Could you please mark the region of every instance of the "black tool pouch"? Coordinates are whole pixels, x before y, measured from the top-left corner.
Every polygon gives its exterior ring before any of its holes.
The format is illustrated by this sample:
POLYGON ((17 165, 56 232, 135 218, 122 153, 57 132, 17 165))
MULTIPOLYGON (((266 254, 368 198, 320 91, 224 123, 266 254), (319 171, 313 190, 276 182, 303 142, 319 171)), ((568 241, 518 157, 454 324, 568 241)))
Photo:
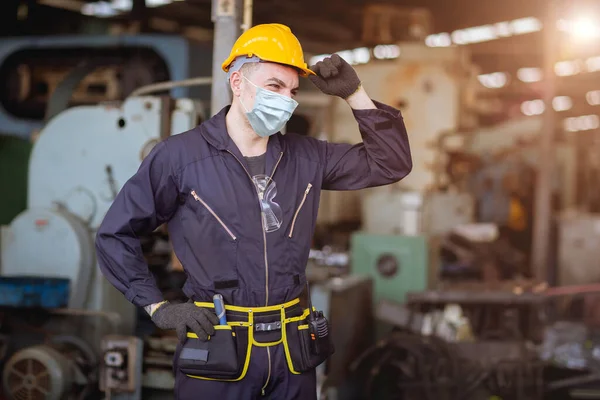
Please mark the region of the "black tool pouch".
POLYGON ((302 317, 291 318, 285 321, 284 338, 284 346, 289 369, 294 374, 299 374, 315 368, 326 360, 330 356, 335 352, 331 337, 331 332, 329 331, 328 336, 320 341, 319 353, 312 352, 310 328, 306 319, 307 312, 305 312, 302 317))
POLYGON ((249 340, 247 327, 232 327, 228 325, 217 325, 215 329, 215 334, 210 336, 207 341, 198 340, 196 335, 189 333, 187 341, 183 344, 177 360, 177 367, 183 373, 193 378, 201 379, 234 381, 242 379, 246 373, 251 349, 249 340))

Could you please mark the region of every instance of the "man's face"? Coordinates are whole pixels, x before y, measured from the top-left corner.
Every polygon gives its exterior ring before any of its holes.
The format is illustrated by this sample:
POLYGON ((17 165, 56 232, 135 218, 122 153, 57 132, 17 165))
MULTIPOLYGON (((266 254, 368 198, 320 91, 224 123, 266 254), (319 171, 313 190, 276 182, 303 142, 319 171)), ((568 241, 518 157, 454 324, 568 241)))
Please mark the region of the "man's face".
POLYGON ((279 94, 287 97, 294 98, 298 91, 299 81, 299 76, 297 71, 293 68, 273 63, 260 63, 254 68, 250 69, 251 73, 244 75, 248 80, 244 79, 242 71, 238 72, 240 76, 232 76, 232 88, 235 94, 239 96, 244 105, 250 110, 254 104, 254 100, 256 93, 256 89, 250 82, 259 87, 279 94))

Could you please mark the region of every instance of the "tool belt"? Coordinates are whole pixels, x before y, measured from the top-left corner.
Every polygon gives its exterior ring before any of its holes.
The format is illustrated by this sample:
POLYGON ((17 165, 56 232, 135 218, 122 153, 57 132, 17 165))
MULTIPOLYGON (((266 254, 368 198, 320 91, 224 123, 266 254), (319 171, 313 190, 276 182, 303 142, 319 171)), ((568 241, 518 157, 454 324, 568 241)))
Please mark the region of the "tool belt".
MULTIPOLYGON (((308 323, 309 309, 301 309, 298 298, 283 304, 264 307, 242 307, 225 305, 227 325, 216 325, 214 335, 210 336, 207 341, 202 341, 193 333, 188 333, 186 342, 182 346, 175 358, 175 367, 191 378, 208 380, 237 381, 244 379, 249 366, 253 346, 268 347, 282 344, 289 370, 293 374, 299 374, 314 368, 326 360, 333 352, 333 346, 328 337, 328 345, 321 348, 318 355, 311 351, 311 336, 308 323)), ((214 309, 214 304, 206 302, 195 302, 196 306, 214 309)))

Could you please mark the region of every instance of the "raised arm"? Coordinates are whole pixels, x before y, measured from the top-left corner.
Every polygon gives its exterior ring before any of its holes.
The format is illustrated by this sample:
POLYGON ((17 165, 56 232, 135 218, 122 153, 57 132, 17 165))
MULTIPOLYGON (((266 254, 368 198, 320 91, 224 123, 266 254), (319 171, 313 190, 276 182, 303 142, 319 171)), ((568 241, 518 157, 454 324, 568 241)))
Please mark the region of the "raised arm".
POLYGON ((354 69, 336 54, 312 67, 317 75, 309 78, 317 87, 326 94, 338 96, 344 99, 352 109, 362 137, 362 143, 353 145, 347 144, 323 143, 324 148, 325 168, 322 188, 328 190, 354 190, 394 183, 405 177, 412 170, 412 161, 407 133, 400 111, 378 102, 371 100, 362 86, 354 69))

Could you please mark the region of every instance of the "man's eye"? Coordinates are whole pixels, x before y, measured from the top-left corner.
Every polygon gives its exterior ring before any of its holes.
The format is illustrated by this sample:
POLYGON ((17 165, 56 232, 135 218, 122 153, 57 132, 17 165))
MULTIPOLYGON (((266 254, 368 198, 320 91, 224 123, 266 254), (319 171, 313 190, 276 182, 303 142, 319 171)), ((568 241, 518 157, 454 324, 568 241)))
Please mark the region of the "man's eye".
POLYGON ((279 88, 280 90, 280 86, 276 84, 271 84, 268 86, 278 90, 279 88))

